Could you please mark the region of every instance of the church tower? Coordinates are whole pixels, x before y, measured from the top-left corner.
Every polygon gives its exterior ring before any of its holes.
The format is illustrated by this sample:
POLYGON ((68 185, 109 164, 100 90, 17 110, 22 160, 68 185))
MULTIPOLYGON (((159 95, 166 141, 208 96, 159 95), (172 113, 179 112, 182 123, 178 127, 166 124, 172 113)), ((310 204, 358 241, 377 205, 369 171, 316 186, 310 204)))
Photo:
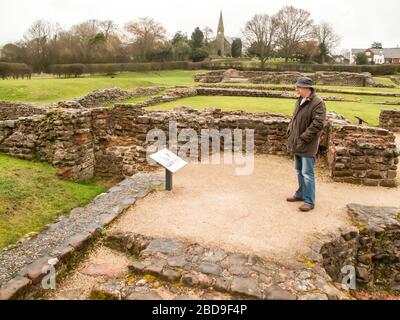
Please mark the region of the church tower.
POLYGON ((224 27, 222 11, 221 9, 218 27, 217 35, 216 40, 216 44, 217 54, 220 56, 225 56, 226 52, 225 51, 225 40, 224 27))

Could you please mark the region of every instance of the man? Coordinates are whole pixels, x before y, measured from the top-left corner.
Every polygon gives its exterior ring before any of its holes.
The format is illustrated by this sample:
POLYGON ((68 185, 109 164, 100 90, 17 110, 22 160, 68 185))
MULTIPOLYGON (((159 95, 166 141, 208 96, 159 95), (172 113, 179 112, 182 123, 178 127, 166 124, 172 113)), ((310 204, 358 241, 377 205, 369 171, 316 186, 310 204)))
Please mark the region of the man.
POLYGON ((324 101, 315 93, 312 79, 305 77, 300 77, 296 83, 296 87, 299 97, 296 103, 292 119, 288 128, 288 149, 289 153, 294 155, 295 165, 298 178, 299 187, 295 194, 291 197, 287 198, 287 202, 304 202, 299 208, 300 211, 307 212, 314 209, 315 203, 315 183, 314 168, 315 158, 318 151, 320 137, 323 129, 326 116, 326 109, 324 101))

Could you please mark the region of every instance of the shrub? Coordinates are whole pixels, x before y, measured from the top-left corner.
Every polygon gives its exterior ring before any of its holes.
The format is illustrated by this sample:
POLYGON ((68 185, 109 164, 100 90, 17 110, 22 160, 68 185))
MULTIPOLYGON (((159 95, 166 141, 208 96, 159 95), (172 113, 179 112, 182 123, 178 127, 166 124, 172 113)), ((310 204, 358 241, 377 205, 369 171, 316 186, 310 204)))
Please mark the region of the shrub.
POLYGON ((193 50, 192 57, 193 62, 197 62, 204 61, 209 55, 208 51, 204 49, 200 48, 198 48, 193 50))

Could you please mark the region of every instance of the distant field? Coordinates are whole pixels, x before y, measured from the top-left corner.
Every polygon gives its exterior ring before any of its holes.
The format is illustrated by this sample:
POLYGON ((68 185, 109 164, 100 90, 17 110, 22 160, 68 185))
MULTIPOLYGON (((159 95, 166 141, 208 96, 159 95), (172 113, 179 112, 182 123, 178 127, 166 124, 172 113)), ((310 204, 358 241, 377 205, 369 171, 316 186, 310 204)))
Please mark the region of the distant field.
POLYGON ((45 78, 35 77, 30 80, 0 80, 0 100, 12 101, 31 102, 42 104, 49 103, 86 95, 88 93, 93 90, 114 87, 119 87, 125 89, 132 89, 136 87, 160 85, 166 86, 185 85, 191 85, 195 84, 192 77, 196 73, 204 71, 199 70, 191 71, 181 70, 174 71, 146 72, 125 73, 119 74, 113 77, 109 76, 88 76, 76 78, 45 78))
POLYGON ((95 183, 89 183, 85 184, 59 180, 55 173, 55 169, 47 164, 22 160, 3 155, 0 155, 0 250, 6 246, 14 243, 26 234, 32 232, 38 232, 47 224, 52 223, 56 217, 67 213, 73 208, 85 205, 87 203, 100 193, 104 192, 105 188, 95 183))
MULTIPOLYGON (((244 110, 250 112, 266 112, 279 113, 287 115, 292 115, 295 99, 267 98, 243 97, 227 97, 197 96, 183 99, 150 107, 150 109, 157 110, 170 110, 179 106, 191 106, 198 109, 209 108, 219 108, 223 110, 244 110)), ((334 102, 328 101, 326 103, 328 111, 334 111, 344 116, 348 119, 353 122, 357 121, 354 116, 360 117, 374 126, 378 125, 380 109, 385 108, 395 108, 400 109, 400 106, 385 106, 372 104, 352 102, 334 102)), ((369 96, 364 96, 367 101, 369 96)), ((376 99, 376 97, 371 97, 371 99, 376 99)), ((348 95, 350 99, 353 96, 348 95)))

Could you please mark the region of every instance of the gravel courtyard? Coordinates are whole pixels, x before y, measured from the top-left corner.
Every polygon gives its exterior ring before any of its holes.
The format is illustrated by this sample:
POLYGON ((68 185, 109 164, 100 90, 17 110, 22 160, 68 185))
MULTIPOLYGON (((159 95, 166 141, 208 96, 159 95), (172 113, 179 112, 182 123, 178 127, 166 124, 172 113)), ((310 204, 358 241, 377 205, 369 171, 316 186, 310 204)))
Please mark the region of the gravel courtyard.
POLYGON ((210 165, 190 164, 174 176, 174 188, 173 192, 157 191, 140 200, 113 225, 112 230, 131 231, 152 236, 189 240, 234 251, 249 252, 280 261, 293 262, 308 250, 308 246, 318 235, 333 231, 349 223, 345 207, 349 203, 360 203, 366 205, 381 205, 392 206, 399 205, 399 188, 391 189, 380 187, 369 187, 331 182, 322 163, 317 163, 316 173, 317 179, 317 202, 315 210, 308 213, 298 212, 299 203, 287 203, 284 199, 295 191, 297 180, 291 159, 277 156, 256 156, 254 174, 247 176, 235 176, 235 165, 210 165))

